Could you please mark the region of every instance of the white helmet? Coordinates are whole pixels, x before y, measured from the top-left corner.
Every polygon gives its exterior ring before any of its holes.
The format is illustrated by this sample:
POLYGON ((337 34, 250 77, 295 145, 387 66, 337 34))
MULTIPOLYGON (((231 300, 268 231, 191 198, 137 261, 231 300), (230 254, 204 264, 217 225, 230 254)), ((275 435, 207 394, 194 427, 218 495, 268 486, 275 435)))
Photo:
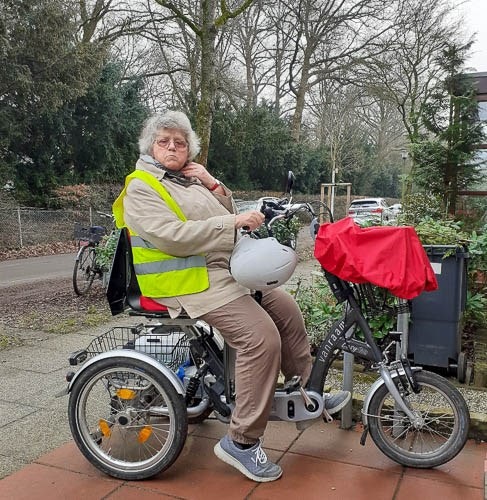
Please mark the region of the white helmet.
POLYGON ((296 253, 290 248, 281 244, 273 237, 257 239, 248 236, 244 236, 236 244, 230 260, 230 271, 235 280, 240 284, 252 290, 256 290, 261 291, 277 287, 285 283, 292 275, 296 267, 298 259, 296 253))

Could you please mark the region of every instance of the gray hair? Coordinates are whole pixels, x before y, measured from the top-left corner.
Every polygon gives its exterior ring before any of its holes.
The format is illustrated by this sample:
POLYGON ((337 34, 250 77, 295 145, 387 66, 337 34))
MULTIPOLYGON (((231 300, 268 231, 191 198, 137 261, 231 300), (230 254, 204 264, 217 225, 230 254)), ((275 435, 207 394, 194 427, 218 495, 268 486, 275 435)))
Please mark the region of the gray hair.
POLYGON ((168 111, 161 114, 154 114, 146 120, 139 138, 139 150, 140 154, 152 155, 153 144, 157 137, 158 133, 161 129, 177 129, 182 130, 188 143, 188 158, 191 162, 200 151, 200 139, 193 130, 190 122, 188 118, 183 112, 177 111, 168 111))

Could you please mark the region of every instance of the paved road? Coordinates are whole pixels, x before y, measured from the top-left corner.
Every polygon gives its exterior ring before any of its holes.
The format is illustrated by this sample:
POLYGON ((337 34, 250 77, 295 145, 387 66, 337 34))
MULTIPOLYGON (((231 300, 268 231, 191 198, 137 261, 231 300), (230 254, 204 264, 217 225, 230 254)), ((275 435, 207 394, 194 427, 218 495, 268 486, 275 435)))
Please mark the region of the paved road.
POLYGON ((45 256, 14 260, 9 260, 0 262, 0 289, 15 285, 46 279, 68 277, 72 275, 75 258, 76 254, 60 254, 56 255, 45 256))

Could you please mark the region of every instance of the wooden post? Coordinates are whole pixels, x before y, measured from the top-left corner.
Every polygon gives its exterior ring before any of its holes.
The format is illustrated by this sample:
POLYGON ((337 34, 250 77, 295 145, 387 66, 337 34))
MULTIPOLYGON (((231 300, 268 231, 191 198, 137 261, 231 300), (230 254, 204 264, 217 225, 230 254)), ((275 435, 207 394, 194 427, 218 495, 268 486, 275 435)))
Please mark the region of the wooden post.
POLYGON ((20 248, 23 248, 22 228, 21 219, 21 213, 20 208, 19 206, 17 210, 18 218, 19 234, 20 248))
MULTIPOLYGON (((325 194, 326 196, 326 205, 331 211, 332 207, 330 205, 332 201, 332 187, 346 187, 346 195, 347 205, 346 210, 349 206, 351 201, 351 183, 338 183, 334 184, 330 183, 322 183, 320 187, 320 199, 321 203, 325 203, 325 194)), ((319 221, 321 225, 324 220, 323 213, 322 209, 320 209, 320 217, 319 221)), ((332 211, 333 216, 335 215, 333 209, 332 211)))

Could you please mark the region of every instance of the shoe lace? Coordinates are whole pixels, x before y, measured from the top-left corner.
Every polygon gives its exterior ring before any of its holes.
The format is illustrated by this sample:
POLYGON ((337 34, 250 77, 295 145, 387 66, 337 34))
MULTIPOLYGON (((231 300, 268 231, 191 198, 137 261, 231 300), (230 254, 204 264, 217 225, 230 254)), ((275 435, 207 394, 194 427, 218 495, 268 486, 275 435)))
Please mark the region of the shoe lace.
POLYGON ((253 453, 255 454, 255 458, 252 458, 252 460, 255 464, 256 466, 259 462, 260 465, 264 465, 267 461, 267 456, 263 449, 262 450, 261 443, 260 443, 253 453))

